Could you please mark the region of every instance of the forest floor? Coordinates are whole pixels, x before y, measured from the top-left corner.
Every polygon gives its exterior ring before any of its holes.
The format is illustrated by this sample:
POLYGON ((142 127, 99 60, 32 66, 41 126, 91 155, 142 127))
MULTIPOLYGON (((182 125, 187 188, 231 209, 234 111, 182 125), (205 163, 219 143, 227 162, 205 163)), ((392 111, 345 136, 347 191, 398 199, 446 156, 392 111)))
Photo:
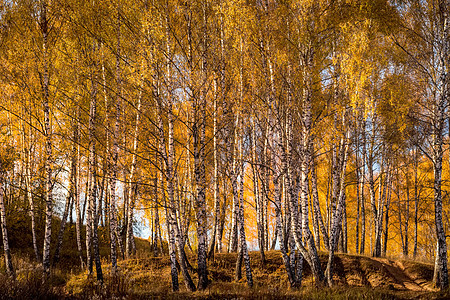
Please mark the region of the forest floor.
MULTIPOLYGON (((183 298, 204 299, 374 299, 450 299, 450 294, 437 291, 432 285, 433 265, 414 261, 367 257, 359 255, 337 254, 334 274, 335 288, 318 287, 314 284, 310 269, 305 262, 302 288, 296 290, 290 289, 284 265, 279 251, 266 251, 266 263, 262 266, 259 252, 250 252, 254 284, 253 288, 247 288, 244 268, 242 272, 243 278, 237 283, 234 279, 236 254, 216 254, 214 259, 209 262, 208 270, 211 283, 205 291, 189 292, 185 287, 181 274, 179 274, 180 292, 172 292, 169 261, 168 257, 152 257, 146 241, 139 240, 137 258, 119 261, 120 276, 113 278, 109 277, 110 267, 107 263, 108 259, 103 259, 103 271, 106 279, 102 286, 98 285, 94 276, 90 277, 84 272, 78 270, 74 265, 64 264, 52 271, 51 279, 48 285, 42 285, 42 268, 23 258, 15 260, 18 280, 12 281, 0 275, 0 299, 177 299, 183 298)), ((327 253, 323 252, 319 255, 324 268, 327 260, 327 253)), ((189 257, 192 266, 196 265, 195 256, 189 257)), ((194 269, 192 275, 195 283, 197 279, 194 269)))

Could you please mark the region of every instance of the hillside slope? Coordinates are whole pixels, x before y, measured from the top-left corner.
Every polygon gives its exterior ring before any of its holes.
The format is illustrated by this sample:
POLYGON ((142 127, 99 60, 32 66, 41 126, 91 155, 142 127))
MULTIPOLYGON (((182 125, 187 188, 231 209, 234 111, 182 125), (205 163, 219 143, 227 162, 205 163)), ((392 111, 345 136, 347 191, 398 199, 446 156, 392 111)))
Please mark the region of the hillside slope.
MULTIPOLYGON (((169 261, 167 257, 152 257, 128 260, 120 263, 121 275, 120 287, 115 287, 118 295, 128 298, 204 298, 232 299, 236 297, 246 299, 277 299, 281 298, 334 299, 433 299, 446 298, 448 295, 437 292, 432 286, 433 265, 403 260, 391 260, 384 258, 374 258, 356 255, 338 254, 336 258, 334 281, 337 285, 333 288, 318 288, 314 285, 310 270, 306 264, 304 269, 303 288, 296 290, 290 290, 281 256, 278 251, 270 251, 266 253, 267 263, 262 266, 257 252, 251 253, 251 259, 255 286, 252 290, 246 287, 245 274, 239 283, 234 280, 236 254, 216 254, 215 260, 209 263, 209 275, 212 282, 207 291, 191 293, 186 290, 180 275, 180 293, 171 293, 169 261)), ((71 278, 65 287, 66 295, 86 297, 91 291, 94 283, 86 284, 85 275, 79 275, 71 278)), ((323 265, 325 266, 327 254, 322 252, 320 256, 323 265)), ((191 257, 191 263, 195 266, 195 258, 191 257)), ((197 279, 194 271, 193 278, 197 279)))

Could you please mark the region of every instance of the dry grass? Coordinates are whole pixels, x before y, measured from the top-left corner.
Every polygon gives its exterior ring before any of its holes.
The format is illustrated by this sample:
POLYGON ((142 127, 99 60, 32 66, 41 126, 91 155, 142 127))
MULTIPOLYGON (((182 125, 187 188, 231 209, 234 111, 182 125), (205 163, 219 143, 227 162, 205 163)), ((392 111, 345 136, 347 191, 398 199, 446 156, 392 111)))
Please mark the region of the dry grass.
MULTIPOLYGON (((71 275, 70 274, 59 269, 53 269, 49 278, 43 281, 43 272, 42 265, 37 264, 27 256, 20 257, 15 255, 13 258, 13 263, 16 269, 16 278, 13 279, 5 275, 5 272, 1 272, 0 279, 0 299, 65 299, 76 298, 68 295, 64 292, 64 286, 71 275)), ((2 261, 0 268, 4 270, 4 262, 2 261)))
MULTIPOLYGON (((179 275, 180 291, 175 293, 171 291, 170 267, 168 257, 152 257, 148 244, 145 240, 137 239, 138 250, 135 259, 119 261, 119 276, 110 277, 110 266, 107 259, 102 260, 105 279, 102 285, 98 284, 93 273, 91 276, 68 263, 77 260, 71 257, 68 262, 63 260, 59 267, 54 269, 46 284, 42 284, 42 266, 35 263, 30 255, 14 255, 14 264, 17 270, 17 281, 0 275, 0 299, 182 299, 186 298, 193 299, 447 299, 450 295, 432 290, 431 282, 433 273, 433 265, 405 260, 377 259, 359 255, 338 254, 336 258, 334 280, 336 284, 333 288, 315 286, 309 267, 305 263, 302 289, 296 290, 290 289, 281 256, 278 251, 266 251, 266 263, 262 265, 258 251, 250 253, 254 284, 253 289, 246 286, 245 271, 243 274, 244 278, 238 282, 234 281, 236 254, 217 254, 208 266, 211 283, 205 291, 189 292, 185 287, 181 274, 179 275)), ((324 268, 327 258, 327 253, 319 253, 324 268)), ((190 262, 195 268, 196 256, 189 256, 190 262)), ((195 272, 191 272, 194 282, 198 280, 195 272)), ((4 270, 4 263, 0 260, 0 270, 4 270)))
MULTIPOLYGON (((97 285, 95 281, 84 274, 73 276, 66 285, 66 290, 68 294, 78 298, 83 298, 94 296, 99 299, 119 298, 134 299, 265 299, 420 299, 448 299, 448 294, 431 291, 426 287, 431 287, 432 265, 405 261, 394 261, 386 259, 375 259, 365 256, 340 254, 336 257, 335 272, 335 278, 336 286, 332 288, 322 287, 318 288, 313 283, 309 267, 305 265, 303 287, 298 290, 290 289, 281 256, 278 251, 270 251, 266 253, 267 263, 262 267, 258 252, 251 253, 251 260, 255 285, 252 289, 247 287, 245 277, 239 282, 234 281, 235 254, 217 254, 214 260, 209 263, 209 274, 211 282, 206 291, 189 292, 184 286, 183 278, 179 275, 180 285, 180 291, 175 293, 171 291, 169 260, 165 257, 146 257, 140 253, 141 258, 119 262, 120 274, 119 278, 114 279, 107 277, 103 286, 97 285), (412 281, 407 284, 400 280, 412 281), (410 290, 411 285, 418 290, 410 290)), ((321 261, 325 265, 326 253, 320 253, 321 261)), ((195 257, 190 257, 191 263, 195 266, 195 257)), ((196 282, 197 277, 194 271, 191 275, 196 282)), ((105 274, 109 269, 105 265, 105 274)))

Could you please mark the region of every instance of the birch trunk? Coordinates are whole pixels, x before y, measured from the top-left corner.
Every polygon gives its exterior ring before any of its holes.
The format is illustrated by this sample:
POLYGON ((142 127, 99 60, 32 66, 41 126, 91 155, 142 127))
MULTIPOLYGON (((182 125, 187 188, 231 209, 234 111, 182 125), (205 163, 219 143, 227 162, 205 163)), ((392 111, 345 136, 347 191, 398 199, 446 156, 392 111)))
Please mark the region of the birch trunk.
POLYGON ((365 129, 366 125, 365 120, 362 120, 362 133, 363 137, 362 154, 362 173, 361 171, 362 181, 360 186, 361 208, 361 235, 360 250, 360 254, 364 254, 365 250, 365 236, 366 232, 365 230, 366 226, 365 205, 365 197, 364 192, 365 182, 366 152, 366 133, 365 129))
POLYGON ((217 240, 218 246, 218 252, 221 253, 223 252, 223 241, 222 243, 224 228, 225 227, 226 211, 228 206, 227 201, 227 196, 225 191, 227 191, 227 182, 226 178, 223 178, 223 192, 224 190, 223 197, 223 201, 221 209, 221 218, 219 223, 218 232, 218 238, 217 236, 218 242, 217 240))
MULTIPOLYGON (((292 274, 292 282, 290 282, 292 288, 300 288, 302 283, 303 269, 303 256, 300 251, 296 251, 296 244, 293 229, 292 231, 293 226, 292 222, 297 221, 300 225, 302 222, 302 215, 298 213, 298 198, 300 185, 299 184, 299 178, 298 174, 294 175, 293 169, 292 150, 293 139, 292 130, 292 113, 288 111, 286 126, 287 127, 286 134, 286 141, 281 144, 284 145, 282 158, 283 160, 283 168, 286 181, 287 196, 286 203, 287 201, 286 213, 288 216, 289 224, 288 228, 290 232, 287 238, 289 239, 290 255, 289 259, 290 265, 290 271, 292 274), (291 213, 292 208, 296 210, 294 214, 291 213), (298 220, 292 218, 297 214, 298 220), (293 176, 296 176, 295 184, 293 176)), ((303 210, 300 207, 300 212, 303 210)))
MULTIPOLYGON (((75 197, 78 196, 77 191, 77 178, 78 166, 77 168, 78 160, 77 154, 78 132, 78 121, 77 119, 73 125, 73 140, 71 154, 70 172, 69 179, 69 192, 67 196, 66 203, 62 219, 61 220, 60 229, 58 235, 56 248, 53 260, 53 266, 56 266, 59 260, 60 251, 63 241, 64 233, 67 219, 69 211, 74 201, 76 201, 75 197)), ((83 258, 79 255, 81 259, 83 258)), ((81 241, 80 244, 81 247, 81 241)))
MULTIPOLYGON (((329 238, 326 226, 324 223, 321 212, 319 198, 318 194, 317 181, 316 164, 314 158, 311 162, 311 177, 312 186, 313 208, 314 214, 319 226, 322 233, 323 241, 326 250, 330 250, 328 249, 329 243, 329 238)), ((319 233, 317 233, 317 239, 316 244, 318 245, 316 249, 320 250, 320 242, 319 233)))
MULTIPOLYGON (((69 213, 70 207, 73 197, 74 180, 73 178, 76 171, 76 167, 73 161, 73 157, 75 156, 75 151, 72 150, 71 157, 72 155, 71 168, 69 187, 69 192, 67 196, 64 210, 60 225, 55 252, 53 257, 52 266, 56 266, 59 260, 60 250, 62 246, 64 235, 67 219, 69 213)), ((75 149, 75 145, 73 145, 73 149, 75 149)))
POLYGON ((129 176, 129 183, 128 198, 129 202, 128 215, 128 219, 126 237, 126 244, 125 251, 128 258, 131 258, 134 243, 133 226, 134 210, 136 199, 138 195, 137 190, 137 183, 135 183, 135 177, 137 162, 138 137, 140 121, 140 117, 141 103, 142 92, 140 91, 139 93, 137 106, 136 107, 137 112, 136 113, 135 125, 134 128, 133 143, 131 168, 129 176), (134 198, 132 193, 133 189, 135 191, 134 198))
MULTIPOLYGON (((310 231, 309 224, 308 193, 309 188, 308 177, 309 165, 311 161, 310 144, 312 142, 311 137, 312 113, 312 71, 314 56, 312 47, 309 47, 304 58, 304 76, 305 86, 303 92, 302 115, 301 143, 300 146, 300 182, 301 192, 300 196, 301 204, 301 222, 303 235, 308 247, 308 251, 302 244, 297 224, 298 220, 297 211, 292 216, 292 224, 295 224, 292 229, 297 247, 310 266, 313 274, 319 284, 324 283, 325 277, 319 259, 313 236, 310 231)), ((296 210, 291 208, 291 214, 296 210)))
MULTIPOLYGON (((22 126, 23 134, 24 151, 25 161, 25 181, 27 198, 30 206, 31 228, 32 234, 32 238, 34 254, 37 262, 41 261, 41 257, 40 257, 37 244, 36 232, 36 228, 35 207, 34 202, 32 194, 31 176, 31 146, 26 145, 25 140, 26 142, 25 135, 26 131, 24 126, 22 126)), ((29 139, 31 143, 31 128, 30 130, 29 139)))
MULTIPOLYGON (((114 128, 113 139, 113 143, 112 156, 110 159, 112 160, 110 164, 111 168, 109 183, 110 190, 109 211, 109 226, 109 230, 111 245, 110 244, 111 250, 111 260, 112 266, 111 271, 111 275, 115 276, 117 272, 117 246, 118 238, 120 238, 117 233, 117 215, 116 200, 117 196, 116 187, 118 169, 117 165, 118 155, 118 148, 117 135, 119 131, 119 113, 116 111, 116 120, 114 128)), ((116 110, 119 108, 116 105, 116 110)))
MULTIPOLYGON (((385 217, 384 240, 383 247, 382 256, 386 257, 389 232, 389 222, 390 214, 389 216, 390 210, 391 197, 392 183, 392 175, 391 175, 387 177, 388 182, 387 180, 386 184, 387 186, 387 191, 385 209, 385 217)), ((407 200, 409 203, 409 191, 408 194, 408 200, 407 200)), ((392 172, 389 169, 388 172, 392 172)), ((406 227, 408 226, 407 224, 406 227)), ((407 230, 406 233, 407 235, 407 230)))
MULTIPOLYGON (((279 245, 291 288, 296 286, 295 277, 295 270, 293 270, 287 247, 289 236, 286 235, 286 221, 287 208, 284 206, 286 212, 284 218, 282 213, 283 209, 282 200, 282 193, 280 190, 280 182, 283 178, 282 173, 286 171, 288 167, 287 164, 287 156, 281 142, 282 132, 280 124, 275 124, 273 119, 276 111, 274 103, 272 101, 272 109, 269 113, 268 120, 268 126, 266 129, 267 140, 266 149, 270 144, 274 147, 273 160, 273 175, 274 199, 276 218, 276 228, 273 242, 272 243, 272 249, 274 249, 278 237, 279 241, 279 245), (268 128, 274 128, 273 134, 268 128), (272 140, 271 143, 268 141, 270 136, 272 140)), ((298 209, 298 205, 294 213, 291 208, 291 213, 297 214, 298 209)), ((290 202, 284 204, 293 205, 293 198, 290 202)), ((291 227, 294 223, 298 223, 298 217, 296 221, 291 222, 291 227)), ((269 157, 265 157, 267 163, 269 157)), ((268 189, 269 184, 266 184, 266 188, 268 189)), ((267 189, 264 193, 268 193, 267 189)))
POLYGON ((98 221, 96 212, 97 172, 96 138, 95 137, 97 108, 97 87, 95 71, 91 69, 91 93, 90 98, 89 121, 88 129, 89 135, 89 148, 88 171, 89 181, 90 183, 89 188, 86 223, 86 241, 87 263, 89 274, 93 274, 93 258, 95 261, 98 282, 103 282, 103 276, 101 268, 98 245, 97 224, 98 221))
MULTIPOLYGON (((373 169, 374 161, 374 153, 375 135, 373 126, 374 120, 372 120, 371 141, 370 148, 370 152, 368 158, 369 183, 370 197, 370 201, 373 215, 373 219, 375 231, 375 239, 377 240, 378 235, 379 221, 379 214, 380 216, 379 208, 376 204, 376 195, 375 190, 374 173, 373 169)), ((377 253, 377 241, 375 241, 375 248, 372 254, 375 257, 379 257, 381 254, 381 247, 377 253)), ((381 184, 382 178, 381 178, 383 171, 381 169, 380 178, 379 180, 381 184)), ((380 183, 380 192, 382 187, 380 183)), ((383 168, 383 163, 382 166, 383 168)))
POLYGON ((257 232, 258 244, 261 260, 262 265, 266 264, 265 251, 264 253, 265 247, 264 233, 263 214, 264 216, 263 205, 261 200, 261 196, 259 182, 259 172, 257 156, 256 151, 256 127, 254 118, 252 116, 251 122, 252 128, 251 132, 252 154, 252 164, 253 186, 253 190, 255 202, 255 207, 257 220, 257 232))
MULTIPOLYGON (((278 180, 279 176, 278 172, 275 172, 273 179, 274 191, 274 196, 276 220, 276 228, 275 237, 279 237, 280 241, 279 244, 283 260, 287 272, 289 283, 290 281, 290 286, 295 286, 295 278, 291 266, 289 257, 287 254, 287 250, 285 247, 285 243, 284 239, 283 230, 284 225, 282 222, 282 205, 280 189, 279 188, 279 184, 278 180)), ((292 221, 291 224, 295 224, 292 221)))
MULTIPOLYGON (((216 239, 218 227, 220 210, 220 203, 218 181, 218 168, 217 145, 217 101, 216 96, 214 96, 213 113, 213 162, 214 166, 213 183, 213 190, 214 212, 214 220, 212 236, 208 258, 214 258, 214 254, 216 246, 216 239)), ((216 88, 216 83, 214 85, 216 88)))
POLYGON ((101 177, 101 182, 99 177, 98 184, 97 182, 99 189, 98 196, 98 200, 97 213, 99 222, 97 223, 102 227, 104 227, 105 223, 104 222, 104 215, 107 211, 106 195, 107 191, 106 175, 108 171, 107 172, 108 167, 107 158, 104 158, 102 164, 103 162, 103 173, 101 177))
MULTIPOLYGON (((165 215, 168 239, 169 254, 171 265, 172 291, 178 291, 179 289, 176 253, 176 243, 175 230, 176 220, 173 215, 172 210, 172 206, 168 206, 173 204, 173 186, 171 164, 172 160, 169 164, 167 153, 162 116, 162 107, 161 98, 157 97, 157 112, 159 143, 159 154, 161 158, 161 163, 160 167, 161 173, 161 190, 163 197, 165 215), (169 198, 169 204, 166 200, 164 188, 164 178, 167 178, 167 190, 169 198)), ((169 140, 169 147, 174 142, 169 140)), ((168 111, 171 115, 171 106, 168 111)), ((158 88, 158 95, 160 94, 158 88)), ((174 137, 170 136, 169 139, 174 137)))
POLYGON ((438 244, 438 255, 439 259, 438 263, 440 276, 440 290, 448 289, 449 285, 447 262, 447 247, 445 230, 442 220, 442 193, 441 188, 442 182, 443 136, 445 124, 445 112, 448 105, 450 94, 449 71, 450 63, 450 0, 438 0, 438 19, 437 40, 434 45, 437 46, 438 57, 437 68, 437 79, 435 99, 432 124, 433 132, 433 160, 434 182, 435 221, 438 244))
POLYGON ((201 68, 201 73, 202 85, 199 89, 199 99, 194 99, 194 104, 193 108, 194 116, 193 138, 194 144, 194 158, 196 190, 196 208, 197 224, 198 254, 198 290, 204 290, 209 283, 207 268, 207 227, 206 204, 206 198, 205 191, 206 187, 205 160, 205 142, 207 93, 208 93, 206 86, 208 79, 207 59, 208 47, 208 21, 207 17, 208 7, 208 3, 203 3, 202 9, 203 19, 202 37, 201 68), (200 113, 200 118, 197 117, 200 113))
POLYGON ((96 151, 94 145, 94 152, 93 183, 93 187, 90 196, 92 200, 92 212, 93 214, 92 219, 93 223, 92 228, 93 226, 92 244, 93 248, 97 279, 97 280, 101 285, 103 282, 103 274, 101 264, 99 244, 98 233, 98 223, 99 221, 96 206, 96 201, 97 189, 98 189, 96 180, 97 174, 97 160, 98 162, 96 151))
MULTIPOLYGON (((341 153, 342 161, 341 159, 340 180, 339 194, 336 208, 332 216, 331 225, 330 236, 329 253, 326 271, 326 276, 329 287, 333 285, 333 278, 332 280, 333 273, 334 253, 336 249, 338 241, 339 236, 340 226, 342 223, 342 218, 345 205, 345 197, 346 199, 345 190, 345 175, 348 156, 349 142, 350 134, 350 130, 347 129, 346 136, 341 141, 341 153)), ((345 112, 343 117, 345 121, 345 112)), ((344 120, 343 124, 345 124, 344 120)))
POLYGON ((382 254, 382 236, 383 226, 384 208, 386 200, 387 188, 390 176, 389 166, 389 162, 387 162, 388 165, 385 176, 383 176, 384 169, 383 167, 385 164, 385 159, 382 159, 381 166, 381 173, 379 176, 379 189, 378 206, 376 210, 377 214, 373 216, 376 218, 375 225, 375 247, 373 253, 373 257, 380 257, 382 254), (384 182, 382 181, 384 177, 384 182))
POLYGON ((415 148, 414 159, 414 164, 413 162, 414 168, 414 243, 413 258, 416 258, 417 254, 418 238, 418 206, 419 202, 418 183, 418 147, 415 148))
POLYGON ((43 252, 43 264, 44 280, 49 277, 50 269, 50 250, 51 242, 53 198, 52 193, 52 134, 50 120, 49 95, 49 77, 48 46, 47 42, 48 38, 49 25, 49 21, 47 17, 47 4, 44 0, 41 4, 40 18, 39 23, 43 39, 43 70, 41 83, 42 87, 44 115, 45 157, 45 225, 43 252))
POLYGON ((80 265, 83 270, 85 266, 85 263, 83 258, 81 233, 82 221, 80 206, 80 197, 81 183, 80 176, 81 170, 80 155, 79 132, 80 109, 78 106, 77 111, 77 118, 75 127, 74 138, 74 144, 76 144, 76 159, 75 163, 77 167, 76 174, 74 192, 74 196, 76 215, 76 235, 78 255, 80 260, 80 265))
POLYGON ((435 257, 434 268, 433 279, 432 281, 435 287, 439 287, 440 285, 440 266, 439 251, 439 247, 438 240, 436 244, 435 257))
MULTIPOLYGON (((178 276, 176 256, 175 234, 173 226, 171 226, 171 218, 166 199, 164 188, 164 174, 165 173, 161 172, 160 179, 161 185, 161 189, 163 200, 164 211, 165 211, 166 226, 168 234, 168 247, 171 270, 172 290, 174 292, 179 290, 178 276)), ((160 139, 160 152, 162 154, 163 144, 160 139)), ((164 162, 161 158, 161 170, 164 170, 164 162)), ((160 133, 161 135, 162 128, 159 128, 160 133)))
POLYGON ((442 168, 443 150, 442 148, 443 142, 444 112, 445 108, 444 95, 441 95, 434 111, 435 117, 433 128, 433 144, 434 148, 433 155, 434 187, 435 218, 435 222, 438 244, 438 249, 437 253, 438 257, 438 267, 440 279, 440 286, 441 290, 447 289, 449 284, 448 281, 447 256, 447 246, 444 227, 442 220, 442 193, 441 189, 442 179, 442 168))
MULTIPOLYGON (((409 240, 408 236, 409 222, 410 199, 409 190, 409 185, 408 174, 406 174, 406 188, 407 198, 405 216, 404 229, 406 230, 404 232, 405 240, 403 252, 404 257, 408 257, 409 253, 409 240)), ((387 216, 387 212, 386 210, 386 214, 387 216)))
MULTIPOLYGON (((269 226, 268 228, 269 220, 268 216, 269 200, 269 177, 270 175, 268 166, 271 162, 271 158, 268 153, 268 140, 269 124, 270 123, 266 122, 265 135, 264 147, 263 152, 263 159, 262 163, 263 167, 261 169, 263 192, 262 202, 263 216, 262 225, 263 223, 264 233, 265 249, 269 251, 269 226)), ((272 243, 271 248, 274 249, 276 243, 277 237, 277 230, 275 230, 274 238, 274 242, 272 243)))
POLYGON ((207 236, 206 231, 207 229, 205 187, 205 158, 204 154, 205 138, 205 119, 206 99, 203 99, 202 108, 201 108, 202 117, 200 129, 200 135, 197 129, 193 130, 194 134, 194 153, 195 179, 197 188, 196 195, 197 225, 198 251, 198 274, 199 278, 198 287, 199 290, 204 290, 209 283, 207 275, 207 266, 206 262, 207 258, 207 240, 206 242, 207 236))
POLYGON ((357 206, 355 236, 355 253, 359 253, 359 244, 360 224, 360 216, 361 196, 361 192, 360 188, 361 184, 361 175, 363 172, 360 161, 360 133, 359 128, 360 130, 360 121, 358 120, 356 125, 355 148, 355 157, 356 171, 355 169, 356 175, 356 180, 357 206))
POLYGON ((171 230, 175 230, 175 236, 180 266, 183 276, 186 287, 191 291, 195 291, 195 286, 188 272, 187 267, 186 257, 184 254, 184 245, 178 225, 176 217, 176 205, 174 195, 174 177, 173 162, 175 157, 174 148, 174 135, 172 105, 172 100, 169 100, 168 123, 168 150, 167 165, 167 187, 170 206, 170 224, 171 230))
POLYGON ((342 251, 343 253, 347 253, 348 251, 347 246, 348 242, 347 221, 347 206, 345 205, 343 209, 342 228, 342 251))
POLYGON ((246 272, 247 284, 250 288, 253 287, 253 281, 252 272, 250 264, 250 260, 247 245, 245 231, 244 208, 244 187, 245 169, 245 165, 242 159, 242 152, 243 154, 242 144, 242 140, 240 143, 240 157, 241 155, 240 164, 242 165, 241 169, 240 178, 240 185, 239 208, 238 214, 239 220, 238 219, 239 227, 240 247, 242 254, 244 262, 246 272))
POLYGON ((159 208, 158 189, 158 178, 157 174, 155 174, 154 185, 154 198, 155 203, 154 210, 154 229, 155 233, 154 246, 154 255, 157 256, 158 254, 158 250, 161 252, 159 252, 162 256, 164 253, 163 245, 162 241, 162 238, 160 234, 159 208), (158 241, 160 246, 160 248, 158 248, 158 247, 158 241))
POLYGON ((239 202, 239 198, 237 184, 237 180, 238 174, 237 170, 238 166, 237 157, 238 132, 237 125, 239 122, 240 115, 237 112, 234 129, 233 155, 232 167, 231 170, 230 175, 232 183, 233 207, 231 223, 230 249, 231 252, 236 252, 238 249, 238 218, 239 202))
POLYGON ((9 277, 15 279, 15 271, 13 267, 10 250, 9 245, 6 218, 6 211, 4 199, 4 189, 3 185, 5 171, 0 160, 0 223, 2 236, 3 248, 4 255, 5 261, 6 271, 9 277))
POLYGON ((438 248, 437 252, 440 280, 440 290, 448 289, 447 249, 447 245, 444 225, 442 221, 442 176, 443 138, 445 123, 446 107, 448 103, 450 92, 450 85, 448 81, 448 73, 450 54, 450 1, 446 0, 440 0, 438 3, 438 22, 436 40, 436 44, 438 55, 436 64, 437 66, 436 90, 433 108, 433 117, 432 124, 433 132, 432 136, 433 140, 433 151, 432 156, 433 160, 434 182, 434 210, 438 248))

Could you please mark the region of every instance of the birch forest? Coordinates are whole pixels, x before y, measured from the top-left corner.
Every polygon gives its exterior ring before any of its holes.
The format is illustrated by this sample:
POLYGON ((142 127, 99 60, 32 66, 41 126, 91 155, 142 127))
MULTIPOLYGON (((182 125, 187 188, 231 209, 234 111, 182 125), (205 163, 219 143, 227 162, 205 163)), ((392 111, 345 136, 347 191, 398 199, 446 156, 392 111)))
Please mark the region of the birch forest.
POLYGON ((339 286, 354 286, 348 274, 370 262, 359 287, 370 286, 370 293, 377 293, 369 273, 384 269, 395 279, 378 290, 393 295, 404 287, 404 295, 449 295, 447 238, 450 233, 450 90, 450 0, 20 0, 1 0, 0 5, 0 222, 4 259, 0 265, 0 298, 84 298, 108 299, 116 295, 132 299, 143 297, 224 297, 242 294, 243 298, 312 297, 339 293, 339 286), (420 267, 429 284, 425 286, 412 272, 420 267))

